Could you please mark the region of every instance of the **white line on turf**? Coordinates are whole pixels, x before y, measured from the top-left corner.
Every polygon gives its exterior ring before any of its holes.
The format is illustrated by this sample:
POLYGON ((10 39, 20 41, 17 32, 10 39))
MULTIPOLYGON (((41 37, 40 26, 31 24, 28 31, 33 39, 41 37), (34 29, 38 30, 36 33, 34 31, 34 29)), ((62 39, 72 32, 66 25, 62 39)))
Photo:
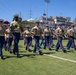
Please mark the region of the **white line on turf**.
POLYGON ((68 61, 74 63, 76 63, 76 61, 74 60, 72 60, 60 57, 57 56, 44 54, 44 55, 49 56, 55 58, 62 60, 68 61))

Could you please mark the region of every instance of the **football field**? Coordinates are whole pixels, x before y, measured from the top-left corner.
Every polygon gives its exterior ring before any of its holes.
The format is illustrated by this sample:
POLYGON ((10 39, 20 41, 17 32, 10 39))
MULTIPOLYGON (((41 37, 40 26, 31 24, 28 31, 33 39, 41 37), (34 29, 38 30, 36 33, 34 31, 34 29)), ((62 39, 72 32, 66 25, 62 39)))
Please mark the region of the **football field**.
MULTIPOLYGON (((20 40, 19 45, 19 51, 21 58, 17 58, 16 55, 15 55, 8 53, 8 51, 3 50, 3 54, 5 58, 5 60, 1 60, 0 58, 0 75, 76 75, 76 51, 72 48, 69 50, 67 50, 67 53, 63 53, 61 49, 60 48, 58 52, 55 51, 55 46, 53 47, 51 51, 50 52, 47 48, 46 50, 42 48, 44 47, 42 45, 41 50, 43 53, 43 55, 39 55, 38 51, 37 53, 33 53, 33 48, 34 47, 30 47, 32 51, 32 52, 29 52, 25 50, 25 48, 23 40, 20 40)), ((68 41, 67 40, 63 40, 63 44, 66 49, 66 45, 68 41)), ((54 44, 56 45, 57 40, 54 40, 54 44)))

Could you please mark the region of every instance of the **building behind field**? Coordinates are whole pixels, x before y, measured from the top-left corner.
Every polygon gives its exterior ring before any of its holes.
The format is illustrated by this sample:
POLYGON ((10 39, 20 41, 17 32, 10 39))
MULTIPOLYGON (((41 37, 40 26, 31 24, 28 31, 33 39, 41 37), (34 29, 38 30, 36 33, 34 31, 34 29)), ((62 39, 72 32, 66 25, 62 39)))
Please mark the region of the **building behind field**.
POLYGON ((69 17, 65 17, 67 18, 60 16, 50 16, 49 19, 48 17, 46 21, 46 16, 42 16, 36 19, 31 18, 27 20, 22 21, 22 24, 23 26, 30 25, 32 28, 37 20, 38 21, 40 22, 40 27, 44 27, 43 28, 47 25, 52 28, 57 28, 58 23, 59 24, 63 24, 61 25, 67 27, 72 25, 73 23, 72 21, 71 23, 71 18, 69 17))
POLYGON ((71 18, 69 17, 63 18, 65 17, 59 16, 54 16, 56 17, 50 16, 49 19, 48 17, 46 21, 46 17, 42 17, 44 16, 41 17, 38 19, 39 21, 42 25, 44 28, 47 24, 49 27, 55 27, 53 28, 57 27, 58 24, 61 24, 66 27, 71 26, 72 22, 71 23, 71 18))

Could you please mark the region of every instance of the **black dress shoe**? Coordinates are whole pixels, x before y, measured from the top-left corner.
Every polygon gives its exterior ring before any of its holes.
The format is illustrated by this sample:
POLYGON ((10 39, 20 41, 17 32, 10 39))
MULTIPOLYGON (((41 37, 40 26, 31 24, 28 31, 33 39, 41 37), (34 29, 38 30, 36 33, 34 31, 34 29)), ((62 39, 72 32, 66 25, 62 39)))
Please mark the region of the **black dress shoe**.
POLYGON ((48 49, 51 50, 51 48, 48 49))
POLYGON ((76 47, 75 50, 76 52, 76 47))
POLYGON ((33 53, 36 53, 36 51, 33 51, 33 53))
POLYGON ((6 46, 5 51, 7 51, 7 47, 6 46))
POLYGON ((14 51, 13 49, 13 54, 16 55, 15 49, 14 51))
POLYGON ((27 51, 32 52, 30 49, 27 51))
POLYGON ((18 54, 17 53, 17 58, 21 58, 22 57, 18 54))
POLYGON ((44 49, 46 49, 45 46, 44 49))
POLYGON ((24 49, 27 50, 27 47, 24 49))
POLYGON ((66 49, 69 50, 69 48, 66 49))
POLYGON ((12 51, 10 51, 10 54, 12 54, 12 51))
POLYGON ((32 47, 34 47, 33 44, 32 47))
POLYGON ((15 54, 17 53, 13 52, 14 55, 17 55, 15 54))
POLYGON ((39 51, 39 54, 42 55, 43 55, 42 51, 39 51))
POLYGON ((64 50, 62 51, 65 53, 68 51, 64 50))
POLYGON ((5 60, 5 57, 4 59, 2 55, 1 58, 3 60, 5 60))

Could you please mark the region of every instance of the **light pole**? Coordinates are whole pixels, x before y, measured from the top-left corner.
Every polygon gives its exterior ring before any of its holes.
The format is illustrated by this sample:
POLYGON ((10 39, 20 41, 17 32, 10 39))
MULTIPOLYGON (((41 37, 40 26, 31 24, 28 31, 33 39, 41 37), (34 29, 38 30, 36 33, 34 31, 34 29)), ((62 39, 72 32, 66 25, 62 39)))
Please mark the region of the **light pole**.
POLYGON ((48 12, 48 3, 50 3, 50 0, 44 0, 46 3, 46 22, 47 24, 48 12))

